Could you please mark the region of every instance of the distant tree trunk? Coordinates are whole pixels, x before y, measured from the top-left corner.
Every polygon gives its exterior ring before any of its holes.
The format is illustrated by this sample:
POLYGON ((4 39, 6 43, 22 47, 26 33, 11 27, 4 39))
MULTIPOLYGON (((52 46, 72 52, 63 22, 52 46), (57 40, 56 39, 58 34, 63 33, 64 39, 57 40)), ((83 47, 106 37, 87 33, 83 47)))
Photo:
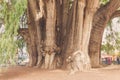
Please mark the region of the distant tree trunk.
MULTIPOLYGON (((111 0, 109 1, 111 2, 104 6, 99 8, 99 0, 74 0, 71 4, 69 0, 28 0, 27 18, 28 20, 28 30, 29 39, 25 41, 28 43, 28 49, 30 57, 30 62, 29 66, 36 66, 47 69, 53 69, 62 67, 66 68, 70 66, 72 66, 71 68, 82 70, 83 68, 88 70, 91 66, 94 67, 99 65, 100 49, 100 45, 104 28, 111 16, 120 5, 120 1, 118 0, 111 0), (112 9, 112 11, 110 7, 114 5, 115 5, 112 9), (68 61, 70 58, 70 62, 68 61)), ((26 39, 24 35, 23 37, 26 39)))

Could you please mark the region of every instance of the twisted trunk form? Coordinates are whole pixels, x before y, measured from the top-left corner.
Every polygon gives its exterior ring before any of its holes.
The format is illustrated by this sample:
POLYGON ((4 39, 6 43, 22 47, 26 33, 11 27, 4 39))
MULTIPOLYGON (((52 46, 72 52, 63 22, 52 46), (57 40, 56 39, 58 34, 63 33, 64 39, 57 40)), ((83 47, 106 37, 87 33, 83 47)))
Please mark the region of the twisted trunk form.
POLYGON ((71 3, 69 3, 69 0, 28 0, 27 18, 28 20, 28 28, 27 33, 23 35, 23 36, 26 41, 28 45, 28 49, 30 57, 30 62, 29 66, 35 66, 47 69, 51 69, 60 68, 63 66, 65 68, 69 67, 70 68, 72 73, 73 73, 79 70, 82 71, 85 69, 89 69, 92 64, 92 67, 95 67, 99 65, 100 53, 100 47, 103 33, 105 25, 106 25, 109 20, 110 19, 115 16, 120 12, 115 12, 118 7, 119 5, 120 7, 120 1, 118 0, 110 0, 110 2, 106 4, 106 5, 99 8, 99 0, 75 0, 71 3), (29 36, 26 39, 25 35, 29 36))

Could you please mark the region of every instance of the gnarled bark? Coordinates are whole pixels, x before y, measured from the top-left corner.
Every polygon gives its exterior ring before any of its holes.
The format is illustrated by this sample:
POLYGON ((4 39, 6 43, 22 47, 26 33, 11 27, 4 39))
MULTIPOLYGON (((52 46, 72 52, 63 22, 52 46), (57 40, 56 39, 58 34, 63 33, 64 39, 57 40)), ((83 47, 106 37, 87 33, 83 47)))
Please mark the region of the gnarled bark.
POLYGON ((109 0, 111 1, 104 6, 99 9, 96 13, 93 20, 93 26, 90 39, 89 48, 89 53, 91 60, 92 67, 99 67, 100 61, 100 52, 102 39, 103 33, 106 26, 106 25, 111 18, 111 17, 116 10, 120 7, 120 0, 109 0))
POLYGON ((56 39, 55 34, 56 30, 55 32, 56 22, 56 1, 54 0, 48 0, 50 1, 46 1, 46 14, 47 12, 46 19, 46 32, 45 47, 45 68, 47 69, 48 68, 52 68, 52 66, 55 54, 55 49, 57 48, 56 45, 56 39))
MULTIPOLYGON (((92 25, 93 16, 95 13, 99 5, 98 6, 99 0, 93 0, 87 3, 86 2, 85 0, 75 0, 73 5, 73 9, 71 14, 72 18, 72 20, 70 20, 70 23, 72 23, 68 25, 68 29, 69 27, 67 34, 67 40, 68 38, 67 45, 66 58, 69 58, 67 59, 71 58, 71 59, 74 63, 76 63, 74 67, 78 67, 78 65, 81 66, 81 65, 84 66, 84 69, 87 69, 91 67, 90 60, 88 54, 88 49, 89 41, 92 25), (77 56, 76 58, 83 58, 83 61, 80 63, 79 61, 81 60, 79 59, 72 58, 75 54, 76 57, 77 56), (77 53, 77 51, 82 51, 79 53, 79 52, 77 53), (83 56, 85 57, 83 57, 79 56, 82 55, 83 56), (74 61, 78 61, 79 62, 74 62, 74 61), (77 55, 79 54, 80 54, 81 55, 77 55), (74 59, 76 60, 73 60, 74 59)), ((83 67, 79 67, 80 71, 82 68, 83 67)), ((64 64, 66 64, 65 62, 64 64)), ((72 65, 72 62, 71 63, 72 65)))
POLYGON ((83 70, 83 66, 86 69, 90 67, 91 64, 94 67, 99 65, 100 49, 100 44, 101 42, 104 29, 105 26, 111 17, 115 15, 117 13, 118 15, 119 11, 115 13, 115 11, 120 5, 120 0, 110 0, 110 2, 106 5, 98 9, 99 5, 99 0, 74 0, 71 9, 69 5, 69 0, 28 0, 28 10, 27 10, 28 25, 29 43, 32 43, 28 45, 30 57, 30 65, 33 66, 37 66, 48 69, 52 69, 58 67, 62 65, 66 67, 69 63, 65 59, 71 59, 70 63, 72 63, 71 60, 74 62, 74 69, 79 68, 79 70, 83 70), (89 48, 89 53, 88 51, 89 48), (91 59, 91 63, 90 62, 91 59))

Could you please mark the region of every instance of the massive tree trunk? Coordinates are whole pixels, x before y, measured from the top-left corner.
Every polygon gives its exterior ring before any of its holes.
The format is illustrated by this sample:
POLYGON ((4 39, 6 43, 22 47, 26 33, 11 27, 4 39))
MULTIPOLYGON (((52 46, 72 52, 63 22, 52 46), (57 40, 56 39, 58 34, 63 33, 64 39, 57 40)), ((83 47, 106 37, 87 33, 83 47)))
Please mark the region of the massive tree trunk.
POLYGON ((57 49, 56 45, 55 32, 56 34, 55 30, 56 22, 56 1, 54 0, 50 0, 46 2, 46 14, 47 12, 46 19, 46 31, 45 46, 45 68, 47 69, 48 68, 52 68, 52 64, 56 53, 55 52, 56 47, 57 49))
POLYGON ((120 0, 110 0, 109 4, 108 2, 105 6, 103 6, 100 8, 99 9, 94 16, 93 25, 93 26, 90 39, 89 48, 89 54, 91 59, 91 63, 92 67, 99 67, 100 65, 101 46, 102 38, 104 30, 109 20, 111 20, 111 18, 115 17, 116 14, 116 17, 119 13, 118 12, 115 14, 114 14, 116 11, 120 6, 120 0))
POLYGON ((47 69, 51 69, 63 67, 66 68, 69 66, 72 70, 81 70, 90 68, 92 63, 92 66, 97 66, 99 62, 99 58, 100 46, 102 36, 104 29, 105 26, 110 18, 110 17, 115 11, 120 4, 119 5, 120 0, 112 0, 106 5, 100 8, 99 7, 99 0, 75 0, 71 3, 68 3, 71 1, 67 0, 28 0, 27 18, 28 20, 28 33, 23 36, 26 41, 28 44, 28 49, 30 57, 30 66, 36 66, 47 69), (29 39, 26 39, 25 35, 28 35, 29 39), (114 5, 115 5, 112 9, 112 11, 110 7, 114 5), (114 3, 117 2, 116 4, 114 3))
MULTIPOLYGON (((93 0, 89 2, 88 0, 87 2, 84 0, 75 0, 73 5, 72 8, 71 15, 69 15, 73 18, 69 18, 73 20, 68 20, 71 22, 68 22, 68 26, 66 27, 68 27, 66 36, 67 45, 63 45, 66 46, 65 59, 67 59, 71 57, 71 58, 74 63, 73 57, 78 54, 74 54, 78 51, 82 52, 80 54, 85 57, 83 59, 82 61, 79 61, 79 59, 77 59, 76 63, 75 61, 76 65, 75 63, 73 67, 75 68, 72 70, 79 68, 79 70, 82 70, 83 68, 85 69, 89 69, 91 66, 89 57, 88 52, 88 48, 90 36, 92 25, 93 16, 97 9, 99 5, 98 6, 99 0, 93 0)), ((82 57, 78 55, 79 56, 75 58, 83 58, 82 57)), ((64 66, 65 64, 66 66, 67 62, 64 62, 64 66)), ((70 64, 69 62, 68 65, 69 64, 70 64)), ((73 64, 72 62, 71 64, 73 64)))

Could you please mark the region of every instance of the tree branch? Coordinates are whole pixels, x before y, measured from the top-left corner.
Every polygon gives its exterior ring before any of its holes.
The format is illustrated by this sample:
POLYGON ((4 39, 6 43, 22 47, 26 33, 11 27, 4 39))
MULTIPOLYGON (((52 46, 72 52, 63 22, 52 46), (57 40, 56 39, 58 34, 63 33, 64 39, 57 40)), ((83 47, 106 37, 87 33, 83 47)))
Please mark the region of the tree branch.
POLYGON ((115 11, 112 15, 111 18, 112 19, 116 17, 120 17, 120 10, 115 11))

